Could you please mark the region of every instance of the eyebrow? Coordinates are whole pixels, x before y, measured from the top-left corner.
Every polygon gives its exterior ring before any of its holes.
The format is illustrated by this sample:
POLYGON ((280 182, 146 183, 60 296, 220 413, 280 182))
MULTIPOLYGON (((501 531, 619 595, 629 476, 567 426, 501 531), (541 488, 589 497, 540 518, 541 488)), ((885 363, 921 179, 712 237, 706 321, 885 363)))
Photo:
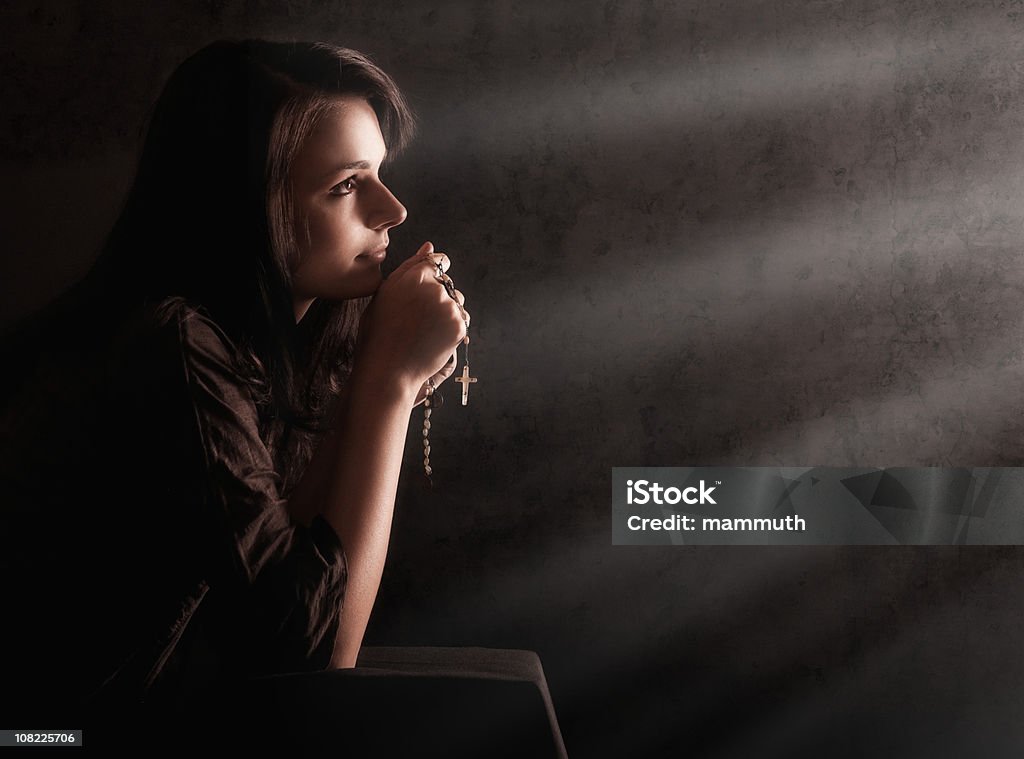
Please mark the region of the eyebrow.
POLYGON ((370 168, 370 163, 365 160, 361 160, 336 166, 324 173, 323 177, 326 179, 334 175, 348 170, 357 169, 365 170, 370 168))

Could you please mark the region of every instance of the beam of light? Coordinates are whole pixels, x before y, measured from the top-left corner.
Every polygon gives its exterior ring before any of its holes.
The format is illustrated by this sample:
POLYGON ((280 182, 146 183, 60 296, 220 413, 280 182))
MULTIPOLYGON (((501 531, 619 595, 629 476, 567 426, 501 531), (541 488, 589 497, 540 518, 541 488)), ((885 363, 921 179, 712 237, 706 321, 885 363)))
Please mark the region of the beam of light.
MULTIPOLYGON (((540 342, 548 343, 553 333, 572 334, 578 338, 573 355, 596 358, 608 351, 607 341, 625 324, 637 325, 628 336, 628 352, 641 355, 666 347, 665 336, 682 335, 694 327, 734 332, 745 323, 761 321, 767 310, 792 301, 833 304, 839 314, 845 305, 857 311, 860 287, 869 297, 881 291, 889 302, 883 317, 898 320, 901 303, 912 304, 920 286, 950 288, 943 280, 950 268, 971 261, 964 282, 976 282, 996 273, 995 290, 1020 290, 1024 263, 1016 251, 1024 222, 1016 200, 1024 195, 1024 173, 1005 161, 999 174, 989 176, 968 197, 950 198, 951 206, 934 220, 942 200, 908 188, 907 197, 895 199, 881 194, 855 206, 848 198, 823 196, 785 218, 753 213, 717 224, 681 225, 673 239, 659 239, 646 246, 592 255, 561 276, 526 276, 515 266, 497 266, 483 292, 487 317, 479 329, 491 329, 493 324, 522 325, 540 342), (515 298, 486 298, 488 289, 515 293, 515 298), (921 239, 907 238, 905 229, 921 225, 921 239), (864 213, 856 225, 848 220, 856 209, 864 213)), ((562 241, 563 250, 591 250, 604 206, 596 203, 587 209, 562 241)), ((641 217, 625 215, 614 223, 619 230, 640 229, 641 217)))
MULTIPOLYGON (((550 530, 531 546, 530 554, 503 561, 503 551, 495 550, 488 559, 488 567, 475 576, 472 588, 461 588, 457 605, 467 609, 483 609, 499 600, 503 610, 524 610, 530 627, 581 635, 581 655, 614 662, 631 659, 642 669, 648 656, 657 655, 657 648, 635 650, 635 637, 630 629, 637 624, 656 630, 667 613, 678 628, 698 629, 705 623, 695 605, 677 603, 687 588, 700 588, 700 598, 714 598, 717 616, 729 620, 732 630, 750 629, 766 621, 752 608, 782 586, 795 585, 803 573, 823 570, 832 559, 831 548, 810 547, 799 552, 773 547, 742 547, 715 563, 693 561, 697 554, 722 556, 720 547, 610 547, 610 502, 599 530, 578 525, 565 530, 550 530), (622 636, 578 628, 585 623, 589 604, 581 602, 578 608, 566 608, 566 599, 590 599, 598 587, 602 599, 630 599, 630 613, 613 623, 622 626, 622 636), (565 572, 551 562, 556 556, 586 570, 565 572)), ((502 635, 510 620, 491 616, 473 634, 492 638, 502 635)), ((602 675, 593 669, 572 667, 578 678, 576 687, 585 688, 602 675)), ((486 533, 473 530, 475 542, 488 542, 486 533)), ((549 522, 558 519, 551 511, 536 518, 549 522)), ((562 507, 580 514, 577 503, 562 507)), ((452 610, 446 609, 438 614, 446 617, 452 610)))
MULTIPOLYGON (((465 152, 467 134, 472 136, 473 151, 494 159, 532 147, 557 153, 582 148, 599 151, 609 143, 632 145, 639 134, 678 135, 711 123, 722 134, 730 124, 784 114, 803 119, 821 111, 822 102, 833 102, 845 111, 883 99, 895 106, 906 94, 934 82, 956 82, 977 64, 979 46, 994 53, 987 59, 999 61, 1008 75, 1022 69, 1012 51, 1022 51, 1024 42, 1000 10, 992 7, 955 19, 950 25, 919 28, 894 16, 846 35, 841 28, 786 30, 728 42, 700 40, 697 49, 688 51, 638 50, 621 58, 595 41, 581 65, 546 68, 538 78, 528 78, 522 68, 515 70, 525 81, 508 81, 506 72, 497 80, 445 106, 447 128, 432 135, 431 150, 465 152), (515 112, 515 121, 495 124, 492 114, 515 112), (919 70, 927 73, 929 82, 901 76, 919 70)), ((990 65, 983 75, 995 77, 990 65)))
MULTIPOLYGON (((1001 14, 994 10, 954 21, 953 27, 909 37, 902 31, 872 32, 871 43, 860 47, 855 36, 835 41, 826 33, 805 51, 784 37, 719 55, 714 82, 708 69, 654 71, 649 93, 641 96, 624 84, 635 76, 612 66, 608 86, 600 79, 570 88, 550 80, 542 87, 524 86, 516 123, 493 123, 494 107, 466 99, 458 108, 489 122, 460 129, 458 116, 444 120, 447 129, 438 137, 462 152, 470 141, 474 154, 493 168, 496 189, 521 180, 524 194, 574 178, 559 172, 576 155, 587 156, 577 167, 584 184, 602 190, 581 205, 567 239, 558 241, 560 250, 592 249, 603 229, 630 230, 649 248, 659 248, 667 255, 694 254, 695 245, 666 245, 665 229, 706 234, 692 217, 694 207, 717 203, 724 236, 748 223, 742 216, 754 210, 765 215, 790 214, 781 224, 823 209, 837 214, 795 229, 793 251, 805 250, 808 239, 840 242, 828 223, 837 222, 854 242, 866 239, 852 222, 853 202, 839 195, 823 175, 832 167, 852 165, 867 199, 860 202, 870 223, 894 245, 902 223, 913 218, 901 208, 904 200, 919 201, 922 189, 933 202, 948 199, 951 210, 969 223, 983 213, 968 203, 985 204, 993 199, 986 171, 963 199, 963 180, 980 166, 1010 171, 1020 140, 1010 140, 969 162, 966 176, 949 167, 949 155, 968 148, 986 150, 986 137, 959 120, 965 108, 990 108, 980 95, 954 95, 967 72, 977 68, 977 50, 963 42, 979 38, 996 47, 1016 44, 1001 14), (776 193, 766 201, 755 197, 761 190, 748 174, 772 170, 771 157, 757 156, 757 145, 739 145, 731 152, 726 144, 739 123, 766 123, 764 134, 811 141, 816 147, 805 150, 809 173, 819 175, 807 188, 776 193), (719 180, 713 188, 672 184, 685 167, 680 152, 714 153, 722 163, 711 174, 719 180), (933 143, 918 142, 912 131, 916 107, 932 104, 933 143), (723 111, 719 119, 692 107, 693 96, 703 87, 723 111), (635 192, 633 174, 642 174, 649 207, 630 208, 624 201, 635 192), (554 106, 556 115, 577 101, 586 105, 586 117, 557 119, 544 110, 554 106), (927 58, 926 75, 897 83, 894 67, 910 70, 927 58), (518 175, 500 153, 509 149, 526 162, 518 175), (906 156, 913 148, 922 157, 931 149, 935 160, 913 161, 906 156), (675 202, 689 205, 686 215, 668 206, 675 202), (660 220, 679 216, 675 227, 660 220), (788 71, 797 71, 795 84, 788 81, 788 71), (697 140, 682 139, 698 128, 697 140), (843 108, 822 110, 835 101, 843 108), (478 141, 490 141, 497 154, 478 141), (949 55, 935 54, 945 44, 949 55), (745 157, 757 165, 741 166, 745 157), (797 54, 799 64, 786 58, 797 54)), ((525 229, 548 227, 559 200, 549 191, 532 204, 527 196, 519 220, 512 208, 509 222, 525 229)), ((516 254, 531 260, 552 255, 547 237, 529 239, 530 249, 516 254)), ((480 97, 505 98, 502 86, 480 97)), ((985 70, 986 80, 995 78, 999 71, 985 70)))
MULTIPOLYGON (((854 47, 814 56, 780 53, 774 45, 738 52, 734 60, 704 64, 718 70, 651 72, 657 66, 628 68, 629 62, 615 63, 608 78, 583 87, 570 76, 553 77, 547 86, 527 87, 511 96, 500 88, 468 101, 453 114, 481 127, 474 148, 482 158, 500 160, 533 147, 568 156, 580 151, 614 151, 643 137, 666 137, 708 123, 725 124, 795 113, 844 94, 856 103, 887 97, 896 109, 900 97, 892 92, 900 66, 910 70, 950 39, 939 35, 911 40, 882 35, 860 60, 854 47), (490 115, 511 103, 519 105, 520 120, 506 129, 485 128, 490 115)), ((750 242, 767 251, 806 250, 808 240, 828 233, 819 226, 786 225, 786 238, 764 245, 764 228, 746 230, 730 218, 731 228, 718 230, 722 237, 676 267, 646 273, 639 284, 611 259, 579 274, 589 292, 565 291, 564 282, 516 277, 515 299, 490 301, 491 334, 529 335, 537 343, 523 351, 534 368, 558 377, 574 372, 612 383, 634 373, 647 357, 673 350, 686 330, 716 328, 725 345, 731 336, 754 334, 775 301, 793 298, 822 305, 836 301, 837 312, 858 303, 835 296, 850 273, 841 267, 855 258, 849 249, 828 263, 826 274, 794 282, 794 277, 772 276, 750 288, 750 310, 717 311, 714 304, 729 301, 726 283, 749 280, 750 242), (650 294, 692 293, 701 282, 716 284, 704 307, 691 301, 675 309, 670 298, 652 298, 650 294), (583 366, 574 367, 556 347, 565 334, 581 335, 571 357, 583 366), (608 344, 623 322, 638 327, 620 344, 608 344), (652 303, 667 303, 660 313, 651 313, 652 303), (622 356, 621 364, 606 359, 610 354, 622 356), (639 288, 643 299, 628 297, 639 288)), ((561 665, 577 692, 608 685, 607 668, 635 671, 656 667, 660 656, 672 655, 673 640, 668 637, 638 651, 635 637, 588 630, 586 608, 565 610, 565 598, 594 598, 594 588, 609 589, 606 597, 628 598, 638 615, 656 616, 658 569, 636 570, 608 557, 608 533, 603 530, 592 536, 571 536, 576 576, 557 575, 549 557, 563 555, 566 537, 562 533, 531 547, 532 560, 484 569, 475 581, 478 589, 465 601, 470 608, 484 608, 500 599, 501 606, 538 614, 528 624, 551 628, 573 622, 585 664, 561 665)), ((801 549, 782 567, 766 562, 759 571, 733 574, 714 588, 724 594, 720 619, 729 629, 756 634, 763 620, 751 612, 753 599, 793 581, 802 567, 819 568, 826 553, 816 552, 817 562, 807 562, 808 549, 801 549)), ((881 240, 865 245, 885 252, 862 269, 865 278, 880 278, 886 289, 878 301, 889 307, 867 332, 878 336, 878 320, 898 326, 900 295, 887 289, 894 280, 893 229, 881 240)), ((1021 47, 1003 17, 994 12, 966 20, 974 37, 1014 51, 1021 47)), ((780 654, 784 663, 803 660, 801 646, 835 631, 814 628, 813 614, 805 621, 779 609, 779 620, 792 626, 792 647, 780 654)), ((542 391, 551 376, 521 377, 496 378, 495 395, 515 389, 512 381, 532 383, 523 393, 532 399, 552 397, 542 391)), ((956 46, 953 53, 926 68, 936 79, 952 75, 965 63, 964 47, 956 46)), ((728 703, 727 681, 711 675, 693 685, 710 687, 712 714, 728 703)), ((670 616, 679 627, 707 625, 692 608, 675 607, 670 616)), ((784 254, 764 256, 769 266, 780 264, 795 274, 800 264, 822 265, 820 259, 788 260, 784 254)), ((904 279, 912 284, 942 269, 942 256, 935 256, 904 279)), ((558 400, 529 409, 539 420, 559 418, 558 400)), ((985 338, 998 340, 1018 328, 1020 320, 1013 316, 985 338)), ((894 221, 887 198, 877 219, 880 230, 894 221)), ((678 259, 678 246, 663 245, 664 258, 678 259)), ((450 148, 459 151, 461 130, 452 130, 450 148)), ((491 633, 497 634, 509 620, 496 617, 491 633)), ((967 338, 958 349, 976 355, 967 338)), ((589 209, 598 220, 606 208, 589 209)), ((677 558, 669 564, 697 563, 677 558)), ((508 528, 497 527, 496 541, 508 528)), ((914 593, 908 582, 903 598, 914 593)))
MULTIPOLYGON (((789 364, 784 374, 762 382, 758 367, 744 364, 740 375, 713 373, 695 380, 675 361, 662 361, 643 366, 644 377, 665 377, 649 392, 656 397, 678 397, 680 402, 656 409, 659 445, 655 460, 647 460, 640 410, 646 398, 630 399, 627 377, 601 376, 573 382, 568 391, 552 395, 542 383, 532 390, 529 414, 537 420, 556 419, 538 438, 544 450, 554 447, 589 476, 598 461, 622 466, 642 460, 646 464, 682 465, 696 462, 682 460, 675 430, 691 436, 683 450, 701 450, 713 457, 729 456, 726 463, 754 465, 1016 465, 1024 456, 1020 441, 1024 423, 1010 400, 1024 396, 1023 359, 1001 345, 948 367, 949 358, 941 354, 915 359, 912 373, 883 351, 875 363, 821 361, 789 364), (742 428, 744 437, 726 453, 710 434, 742 428), (617 421, 613 432, 600 433, 602 414, 614 409, 617 421), (595 392, 584 388, 592 380, 599 387, 608 386, 597 405, 586 401, 595 392), (565 412, 564 403, 573 396, 581 396, 576 413, 565 412), (756 424, 757 409, 765 409, 771 424, 756 424), (795 403, 800 407, 786 419, 781 412, 795 403), (941 371, 942 377, 927 377, 941 371)), ((510 414, 517 414, 516 403, 497 401, 505 412, 481 418, 475 440, 504 441, 510 414)), ((522 462, 532 461, 541 477, 556 475, 546 453, 522 454, 522 462)), ((718 366, 728 366, 729 353, 712 357, 718 366)), ((638 371, 608 364, 601 371, 638 371)))
MULTIPOLYGON (((833 261, 815 265, 815 276, 798 280, 799 270, 811 262, 775 262, 764 250, 788 251, 801 242, 800 226, 761 228, 754 224, 735 228, 731 237, 712 244, 696 239, 706 254, 631 273, 614 262, 598 263, 586 272, 586 285, 566 289, 557 279, 520 285, 515 298, 487 302, 486 330, 475 349, 484 358, 490 343, 516 345, 509 375, 494 374, 490 379, 497 403, 526 394, 533 399, 529 412, 539 419, 567 418, 562 403, 571 394, 577 407, 591 397, 622 397, 631 382, 671 386, 688 398, 696 381, 721 378, 715 403, 761 381, 762 390, 793 398, 800 392, 809 397, 799 419, 826 414, 812 423, 825 429, 840 417, 860 418, 848 409, 859 393, 862 406, 894 393, 910 393, 910 369, 919 374, 957 377, 965 387, 982 388, 997 375, 1012 379, 1022 360, 1016 346, 1024 310, 1006 308, 1021 298, 1024 261, 1013 246, 988 253, 989 265, 954 234, 942 241, 953 249, 934 248, 916 262, 911 274, 900 274, 887 250, 878 262, 865 262, 859 275, 833 261), (767 274, 752 278, 750 248, 761 251, 767 274), (757 367, 751 357, 761 355, 770 363, 757 367), (842 399, 834 396, 836 382, 844 387, 842 399), (745 281, 750 284, 730 289, 725 283, 745 281), (558 349, 568 334, 572 344, 558 349)), ((481 418, 481 433, 500 435, 505 419, 481 418)), ((841 448, 822 449, 816 433, 804 450, 842 452, 841 448)), ((764 431, 762 445, 770 451, 782 439, 764 431)), ((948 407, 959 394, 950 394, 939 408, 948 407)), ((940 394, 928 396, 928 403, 940 402, 940 394)))
MULTIPOLYGON (((957 186, 938 192, 927 175, 897 189, 889 178, 881 186, 864 188, 869 194, 862 200, 819 192, 783 214, 754 206, 742 217, 699 223, 622 209, 605 200, 587 204, 560 243, 563 252, 592 250, 601 230, 614 229, 623 237, 631 230, 641 235, 653 224, 668 228, 671 239, 656 233, 650 242, 622 250, 614 247, 604 255, 586 256, 586 265, 570 281, 583 289, 565 292, 566 297, 577 299, 558 315, 572 319, 581 326, 594 319, 614 319, 622 306, 642 312, 653 298, 646 296, 642 302, 632 297, 634 287, 653 288, 654 299, 689 307, 691 317, 706 320, 708 313, 694 313, 694 306, 754 298, 820 297, 834 291, 859 273, 893 278, 900 255, 907 254, 915 268, 905 277, 938 276, 953 254, 977 257, 977 249, 994 246, 1017 247, 1024 224, 1018 201, 1024 194, 1024 174, 1014 162, 1003 161, 965 191, 957 186), (918 225, 923 239, 906 237, 918 225)), ((497 312, 545 313, 545 306, 563 300, 551 297, 565 286, 548 278, 522 277, 515 267, 503 267, 494 276, 514 279, 516 297, 499 303, 497 312)), ((1024 139, 1017 137, 1004 146, 1007 153, 1024 152, 1024 139)), ((994 261, 1012 269, 1012 260, 994 261)))
POLYGON ((821 460, 847 462, 856 455, 847 450, 845 438, 852 435, 874 446, 870 461, 857 461, 862 466, 958 466, 990 464, 990 460, 977 462, 978 451, 970 447, 967 461, 963 450, 965 439, 974 447, 979 439, 984 446, 983 457, 998 456, 1005 465, 1008 459, 1024 460, 1024 443, 1006 450, 1008 433, 1019 439, 1024 432, 1024 418, 1008 407, 1008 399, 1024 397, 1024 356, 1018 342, 992 346, 970 362, 950 366, 943 375, 920 377, 913 392, 908 387, 896 387, 871 397, 843 398, 840 410, 823 417, 801 419, 796 425, 782 425, 759 436, 758 445, 766 450, 792 450, 794 439, 800 440, 803 451, 817 451, 821 460))

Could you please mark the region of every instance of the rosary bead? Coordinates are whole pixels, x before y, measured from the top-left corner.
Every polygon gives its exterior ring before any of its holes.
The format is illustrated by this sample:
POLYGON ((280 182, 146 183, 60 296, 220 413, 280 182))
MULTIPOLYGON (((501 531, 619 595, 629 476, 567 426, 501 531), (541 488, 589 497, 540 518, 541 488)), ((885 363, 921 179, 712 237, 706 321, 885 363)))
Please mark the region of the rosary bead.
POLYGON ((424 428, 425 430, 429 430, 431 428, 431 424, 428 420, 424 420, 424 428))

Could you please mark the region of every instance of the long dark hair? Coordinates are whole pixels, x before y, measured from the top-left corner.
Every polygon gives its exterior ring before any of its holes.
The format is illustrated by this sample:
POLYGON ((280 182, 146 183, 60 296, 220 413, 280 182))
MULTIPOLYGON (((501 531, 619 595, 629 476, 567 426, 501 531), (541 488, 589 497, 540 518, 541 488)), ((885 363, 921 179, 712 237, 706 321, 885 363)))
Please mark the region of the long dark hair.
POLYGON ((302 143, 341 95, 365 97, 377 115, 390 160, 410 140, 414 119, 394 81, 362 53, 323 43, 224 40, 210 44, 184 61, 170 76, 151 114, 135 180, 119 217, 86 281, 116 300, 119 311, 179 297, 206 311, 237 346, 237 369, 249 385, 260 412, 263 435, 282 468, 286 486, 311 451, 312 434, 323 430, 327 412, 347 373, 359 314, 368 300, 317 301, 296 326, 290 278, 298 248, 288 173, 302 143))

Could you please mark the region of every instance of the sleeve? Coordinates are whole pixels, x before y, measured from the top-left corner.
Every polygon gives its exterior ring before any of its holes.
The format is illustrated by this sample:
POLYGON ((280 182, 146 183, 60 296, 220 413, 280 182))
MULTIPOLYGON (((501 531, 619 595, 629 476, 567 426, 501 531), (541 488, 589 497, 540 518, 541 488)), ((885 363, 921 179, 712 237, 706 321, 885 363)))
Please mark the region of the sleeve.
POLYGON ((210 319, 191 310, 176 319, 182 366, 198 453, 193 459, 201 470, 198 489, 201 512, 210 516, 202 527, 209 530, 210 604, 206 622, 230 669, 249 674, 327 669, 331 660, 347 583, 347 560, 341 541, 329 523, 318 515, 309 528, 292 520, 279 494, 280 480, 270 455, 259 434, 257 410, 249 392, 231 366, 230 340, 210 319))

